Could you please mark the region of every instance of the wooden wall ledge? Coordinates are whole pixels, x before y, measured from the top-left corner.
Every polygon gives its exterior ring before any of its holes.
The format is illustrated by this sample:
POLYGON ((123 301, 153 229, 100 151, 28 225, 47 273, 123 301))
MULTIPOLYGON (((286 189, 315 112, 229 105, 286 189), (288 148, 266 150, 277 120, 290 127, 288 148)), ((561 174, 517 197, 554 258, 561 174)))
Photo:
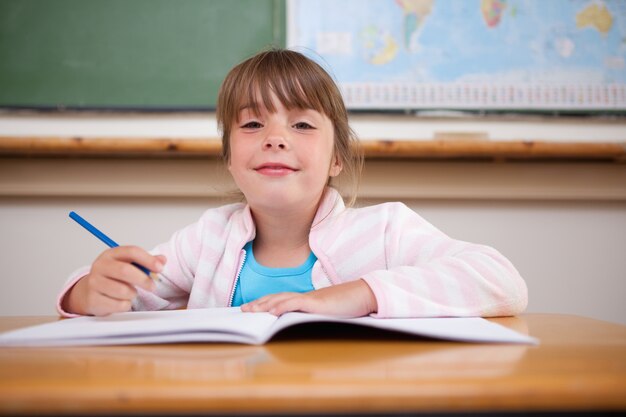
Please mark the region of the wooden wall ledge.
MULTIPOLYGON (((476 140, 448 140, 443 139, 425 141, 391 140, 363 140, 362 145, 366 158, 389 159, 424 159, 428 160, 449 159, 490 159, 498 161, 515 160, 587 160, 626 163, 626 142, 605 143, 589 142, 511 141, 476 140)), ((49 137, 18 137, 0 136, 0 156, 22 157, 41 156, 56 156, 71 157, 75 156, 110 157, 154 157, 158 158, 185 157, 219 157, 221 153, 221 144, 218 138, 197 139, 121 138, 49 137)))

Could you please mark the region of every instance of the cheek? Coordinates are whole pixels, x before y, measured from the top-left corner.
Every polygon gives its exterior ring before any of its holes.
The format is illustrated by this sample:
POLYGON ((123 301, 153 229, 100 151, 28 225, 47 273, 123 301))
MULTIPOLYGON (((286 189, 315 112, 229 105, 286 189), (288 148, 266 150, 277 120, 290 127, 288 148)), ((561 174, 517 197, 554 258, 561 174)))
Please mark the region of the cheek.
POLYGON ((317 157, 309 159, 311 162, 320 179, 326 182, 329 175, 332 171, 334 166, 333 161, 332 153, 333 151, 332 147, 325 146, 321 146, 316 149, 311 149, 309 155, 314 155, 317 157))
POLYGON ((241 141, 233 140, 230 144, 230 159, 229 166, 233 166, 235 167, 241 164, 241 161, 245 159, 246 155, 246 150, 241 141))
POLYGON ((239 149, 235 146, 231 145, 230 152, 230 157, 227 166, 228 171, 230 172, 232 176, 236 177, 239 172, 241 171, 242 161, 243 158, 239 149))
POLYGON ((240 177, 243 171, 244 171, 243 166, 243 164, 236 158, 231 153, 231 159, 229 164, 228 165, 228 170, 233 177, 236 178, 240 177))

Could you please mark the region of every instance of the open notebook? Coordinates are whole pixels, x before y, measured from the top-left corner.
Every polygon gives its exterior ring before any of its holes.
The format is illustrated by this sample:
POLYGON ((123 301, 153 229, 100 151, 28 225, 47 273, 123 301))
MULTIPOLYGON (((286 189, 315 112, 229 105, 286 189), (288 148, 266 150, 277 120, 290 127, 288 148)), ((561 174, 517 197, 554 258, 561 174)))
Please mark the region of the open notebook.
POLYGON ((378 319, 370 317, 343 319, 311 314, 293 312, 277 317, 267 313, 244 313, 236 308, 222 308, 120 313, 104 317, 79 317, 18 329, 0 334, 0 346, 55 346, 110 345, 200 342, 225 342, 249 344, 264 344, 281 330, 304 323, 318 323, 322 322, 343 323, 381 329, 419 336, 465 342, 480 342, 536 344, 537 340, 481 318, 430 318, 408 319, 378 319))

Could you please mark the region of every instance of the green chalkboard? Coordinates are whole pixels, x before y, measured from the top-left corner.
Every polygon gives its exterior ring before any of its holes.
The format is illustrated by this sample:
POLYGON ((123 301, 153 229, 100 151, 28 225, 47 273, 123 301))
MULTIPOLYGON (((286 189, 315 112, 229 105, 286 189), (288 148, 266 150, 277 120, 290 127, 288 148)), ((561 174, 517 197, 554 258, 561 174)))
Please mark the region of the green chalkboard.
POLYGON ((74 109, 198 110, 214 108, 218 89, 223 77, 234 64, 268 46, 285 46, 285 0, 0 0, 0 108, 74 109))

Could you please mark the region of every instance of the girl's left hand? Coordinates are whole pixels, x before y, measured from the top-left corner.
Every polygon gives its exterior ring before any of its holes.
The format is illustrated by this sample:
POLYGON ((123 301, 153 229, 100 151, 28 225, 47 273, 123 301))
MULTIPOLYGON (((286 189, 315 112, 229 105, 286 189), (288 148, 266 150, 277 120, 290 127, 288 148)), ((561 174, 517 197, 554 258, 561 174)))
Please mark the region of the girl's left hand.
POLYGON ((241 306, 241 310, 245 312, 268 312, 274 315, 279 316, 287 312, 296 311, 342 317, 361 317, 377 312, 377 301, 368 284, 362 278, 358 280, 328 287, 306 293, 295 293, 287 292, 268 295, 241 306))

